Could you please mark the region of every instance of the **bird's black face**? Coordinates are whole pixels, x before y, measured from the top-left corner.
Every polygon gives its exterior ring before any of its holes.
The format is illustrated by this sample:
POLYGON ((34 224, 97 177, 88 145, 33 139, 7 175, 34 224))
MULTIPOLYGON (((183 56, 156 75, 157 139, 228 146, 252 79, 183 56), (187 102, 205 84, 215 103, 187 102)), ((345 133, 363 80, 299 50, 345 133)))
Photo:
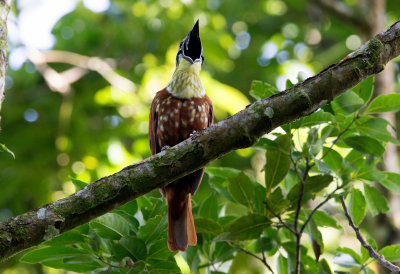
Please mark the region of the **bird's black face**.
POLYGON ((177 54, 176 60, 178 66, 179 60, 179 56, 181 56, 187 60, 192 63, 201 61, 203 65, 204 61, 204 57, 202 54, 203 49, 199 33, 199 21, 197 20, 193 28, 188 34, 186 38, 180 43, 179 50, 177 54))

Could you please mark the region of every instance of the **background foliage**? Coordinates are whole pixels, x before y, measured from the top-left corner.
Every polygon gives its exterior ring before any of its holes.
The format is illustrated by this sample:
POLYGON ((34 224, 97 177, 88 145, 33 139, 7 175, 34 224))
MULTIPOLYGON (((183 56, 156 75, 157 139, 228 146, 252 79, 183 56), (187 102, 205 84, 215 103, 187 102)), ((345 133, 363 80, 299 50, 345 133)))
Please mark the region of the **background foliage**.
MULTIPOLYGON (((255 99, 266 97, 296 82, 316 73, 330 63, 338 61, 360 45, 362 38, 355 27, 326 13, 311 2, 290 0, 242 1, 180 1, 174 0, 152 1, 132 1, 112 0, 104 11, 95 12, 78 0, 70 12, 57 21, 51 31, 55 40, 50 49, 69 51, 88 56, 99 56, 115 67, 117 72, 134 83, 132 90, 120 90, 93 70, 73 84, 67 93, 51 91, 34 64, 27 59, 20 67, 12 65, 8 72, 6 100, 3 105, 0 141, 14 152, 15 160, 8 153, 0 153, 0 221, 70 194, 90 182, 149 156, 147 131, 149 106, 154 93, 166 84, 173 72, 178 44, 199 17, 206 61, 201 76, 207 92, 213 101, 217 121, 235 113, 255 99)), ((399 246, 385 247, 399 240, 396 223, 392 224, 392 230, 379 228, 380 213, 387 213, 391 216, 388 192, 400 193, 400 175, 379 170, 386 142, 400 143, 387 132, 388 123, 374 114, 381 112, 399 110, 399 95, 382 96, 372 99, 373 79, 369 78, 351 91, 344 94, 319 112, 288 125, 261 140, 255 147, 230 153, 210 165, 193 204, 196 227, 199 234, 199 244, 184 253, 170 253, 166 247, 166 207, 157 190, 91 222, 46 243, 38 249, 25 255, 19 264, 19 256, 0 265, 0 273, 57 273, 54 268, 80 272, 109 270, 122 273, 151 272, 199 272, 263 273, 266 267, 262 262, 265 255, 269 264, 281 274, 294 270, 297 236, 284 226, 304 230, 301 251, 302 270, 312 273, 363 269, 367 274, 377 267, 355 240, 344 219, 336 197, 339 192, 347 195, 347 204, 356 224, 364 228, 363 233, 378 240, 378 247, 394 261, 400 260, 394 251, 399 246), (305 185, 302 211, 295 217, 302 179, 305 185), (313 209, 327 198, 333 198, 313 214, 313 218, 305 224, 313 209)), ((24 55, 28 41, 17 38, 23 12, 29 11, 29 1, 17 1, 9 21, 11 59, 24 55)), ((387 25, 400 17, 400 7, 392 1, 388 1, 387 25)), ((56 62, 50 66, 60 72, 72 66, 56 62)), ((355 6, 357 1, 346 0, 346 5, 355 6)))

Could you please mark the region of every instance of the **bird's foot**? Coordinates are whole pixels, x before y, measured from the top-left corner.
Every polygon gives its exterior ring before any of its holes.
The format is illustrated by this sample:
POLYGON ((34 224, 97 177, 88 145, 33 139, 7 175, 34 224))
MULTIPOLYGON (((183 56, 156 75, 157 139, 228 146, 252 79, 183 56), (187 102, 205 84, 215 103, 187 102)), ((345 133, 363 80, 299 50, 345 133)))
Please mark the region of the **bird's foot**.
POLYGON ((170 148, 170 146, 166 145, 167 146, 163 146, 161 149, 161 151, 163 151, 170 148))
POLYGON ((195 129, 191 134, 190 132, 190 137, 191 137, 197 133, 197 131, 195 129))

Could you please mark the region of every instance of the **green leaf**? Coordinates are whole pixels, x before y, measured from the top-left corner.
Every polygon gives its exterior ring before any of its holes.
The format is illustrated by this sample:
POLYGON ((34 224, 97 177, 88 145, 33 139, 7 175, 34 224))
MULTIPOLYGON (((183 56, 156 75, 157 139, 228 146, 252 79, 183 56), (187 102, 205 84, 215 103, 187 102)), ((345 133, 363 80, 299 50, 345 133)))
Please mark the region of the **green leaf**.
POLYGON ((257 80, 253 80, 250 92, 250 95, 257 100, 267 98, 275 94, 279 93, 279 92, 276 87, 275 87, 268 83, 259 81, 257 80))
POLYGON ((366 184, 364 184, 364 191, 367 204, 370 211, 372 215, 376 215, 380 213, 384 213, 388 211, 389 209, 386 198, 375 188, 370 186, 366 184))
POLYGON ((323 259, 319 261, 318 265, 319 269, 319 274, 332 274, 332 271, 328 263, 324 257, 323 259))
POLYGON ((364 105, 364 101, 355 93, 351 91, 347 91, 336 98, 331 104, 335 114, 340 114, 346 116, 354 112, 359 109, 364 105))
POLYGON ((145 225, 141 227, 139 233, 139 237, 144 240, 146 244, 153 242, 161 238, 161 237, 165 237, 167 228, 167 220, 168 220, 167 216, 162 216, 158 215, 148 220, 148 221, 145 225))
MULTIPOLYGON (((317 261, 318 261, 320 256, 323 252, 324 248, 324 245, 321 232, 319 231, 317 226, 313 218, 311 218, 308 224, 306 229, 307 233, 311 239, 312 244, 315 256, 317 261)), ((307 213, 306 212, 306 217, 310 216, 307 213)))
POLYGON ((7 148, 7 146, 1 143, 0 144, 0 152, 5 152, 9 153, 15 160, 15 155, 11 150, 7 148))
POLYGON ((218 201, 217 197, 213 194, 212 194, 200 205, 199 214, 201 217, 213 219, 213 220, 217 220, 219 211, 218 208, 218 201))
POLYGON ((378 157, 382 155, 384 153, 385 149, 381 143, 372 138, 365 136, 353 136, 344 139, 345 144, 355 149, 360 152, 373 155, 378 157))
POLYGON ((161 239, 154 242, 150 245, 148 254, 147 258, 150 259, 164 259, 168 258, 171 254, 167 246, 167 238, 161 238, 161 239))
POLYGON ((119 206, 119 210, 122 210, 128 213, 129 214, 133 215, 137 212, 138 208, 138 204, 136 200, 132 200, 134 201, 131 201, 120 207, 119 206))
POLYGON ((161 273, 159 274, 172 273, 181 273, 181 271, 179 267, 177 265, 175 261, 176 260, 171 261, 159 260, 153 260, 149 261, 151 271, 149 272, 152 274, 161 273))
POLYGON ((270 225, 270 220, 264 216, 256 214, 241 217, 236 220, 230 225, 228 229, 228 233, 224 233, 219 236, 215 239, 216 241, 237 240, 243 240, 254 239, 258 238, 264 229, 270 225))
POLYGON ((371 77, 369 77, 364 80, 356 86, 352 88, 352 92, 353 90, 359 97, 363 99, 364 103, 367 103, 371 97, 373 92, 374 84, 373 86, 374 78, 372 75, 371 77))
POLYGON ((284 199, 281 188, 277 187, 271 194, 269 198, 266 201, 266 206, 267 210, 266 213, 267 217, 272 217, 275 215, 273 214, 279 215, 283 212, 281 211, 285 209, 290 205, 290 201, 286 199, 284 199))
POLYGON ((252 181, 248 176, 242 172, 237 176, 232 178, 228 178, 229 184, 228 186, 228 190, 233 198, 233 199, 242 204, 246 206, 252 211, 253 205, 251 201, 255 194, 254 190, 254 186, 252 181))
POLYGON ((88 185, 89 184, 78 179, 74 178, 71 177, 71 180, 75 187, 75 191, 77 192, 82 189, 88 185))
POLYGON ((149 219, 161 214, 166 211, 166 204, 163 198, 159 198, 152 197, 148 198, 148 203, 147 203, 143 206, 141 208, 142 213, 145 220, 149 219))
POLYGON ((119 240, 120 238, 129 234, 130 226, 128 222, 122 217, 117 214, 113 213, 108 213, 90 222, 90 227, 95 231, 97 235, 103 238, 115 240, 119 240))
POLYGON ((135 216, 123 210, 117 209, 115 210, 113 210, 112 213, 114 213, 120 216, 126 220, 132 228, 133 230, 137 231, 139 227, 139 222, 135 217, 135 216))
MULTIPOLYGON (((333 179, 333 177, 329 175, 318 175, 314 176, 308 177, 305 183, 303 202, 305 202, 311 198, 314 194, 319 192, 329 185, 333 179)), ((300 183, 299 183, 292 188, 287 196, 287 200, 294 202, 298 199, 301 187, 300 183)))
POLYGON ((400 145, 400 141, 393 137, 389 132, 387 128, 391 124, 386 120, 382 118, 376 117, 366 117, 364 116, 355 123, 356 125, 354 129, 358 131, 360 134, 368 136, 375 139, 379 141, 388 142, 390 142, 397 145, 400 145))
POLYGON ((399 262, 400 260, 400 245, 391 245, 383 248, 379 251, 379 254, 383 255, 387 261, 394 262, 399 262))
POLYGON ((222 233, 223 229, 220 224, 219 224, 213 220, 208 218, 196 218, 195 220, 195 224, 196 230, 198 233, 202 233, 218 235, 218 234, 222 233))
POLYGON ((268 197, 273 187, 275 187, 278 183, 284 179, 289 170, 291 162, 289 156, 289 151, 290 139, 287 135, 283 135, 278 137, 275 141, 279 145, 280 149, 278 150, 267 150, 266 153, 265 178, 266 189, 267 193, 267 197, 268 197))
POLYGON ((277 265, 278 270, 278 274, 284 274, 291 273, 288 270, 288 262, 286 258, 281 254, 279 254, 278 259, 278 267, 277 265))
POLYGON ((339 247, 338 249, 337 247, 337 252, 338 252, 350 255, 358 264, 362 264, 362 261, 360 255, 357 254, 354 250, 347 247, 339 247))
POLYGON ((145 244, 144 241, 135 237, 123 237, 125 238, 121 238, 119 242, 122 248, 128 253, 130 258, 131 258, 135 261, 145 260, 147 256, 147 249, 145 244))
POLYGON ((323 150, 323 155, 325 155, 324 159, 323 157, 323 161, 328 167, 328 168, 336 173, 340 173, 338 172, 342 169, 344 162, 344 161, 342 157, 338 152, 333 149, 331 149, 324 147, 323 150))
POLYGON ((47 247, 33 250, 25 254, 20 260, 20 261, 33 264, 34 263, 41 263, 45 261, 65 258, 77 256, 88 256, 90 255, 87 251, 67 246, 53 246, 51 247, 47 247))
POLYGON ((58 245, 65 245, 81 243, 85 242, 86 239, 88 239, 87 236, 82 235, 79 231, 75 230, 71 230, 71 231, 64 232, 64 233, 44 243, 47 245, 55 246, 58 245))
MULTIPOLYGON (((317 210, 313 215, 312 219, 314 220, 317 226, 322 227, 331 227, 339 229, 342 228, 338 224, 337 220, 332 217, 325 212, 323 211, 317 210)), ((311 211, 313 210, 307 210, 308 214, 311 214, 311 211)))
POLYGON ((323 111, 324 110, 320 110, 310 115, 300 119, 292 123, 291 124, 292 129, 297 129, 301 127, 310 127, 324 123, 335 121, 335 118, 331 113, 323 111))
POLYGON ((391 112, 396 112, 400 110, 400 94, 390 94, 388 95, 380 95, 378 96, 372 101, 367 110, 366 113, 370 113, 391 112))
POLYGON ((362 221, 365 216, 366 212, 366 202, 364 197, 361 191, 357 190, 359 189, 352 188, 350 192, 350 194, 348 198, 348 207, 349 213, 353 220, 356 226, 358 226, 362 221))
POLYGON ((94 258, 88 257, 73 257, 75 258, 66 259, 50 260, 42 262, 42 264, 49 267, 58 269, 62 269, 66 271, 71 271, 81 273, 92 271, 102 267, 94 258))
POLYGON ((400 174, 389 172, 384 172, 384 173, 386 177, 384 180, 378 182, 384 186, 389 190, 398 193, 400 193, 400 174))
POLYGON ((260 138, 258 142, 254 145, 253 146, 253 147, 260 148, 267 150, 278 150, 280 148, 278 144, 274 141, 264 137, 262 138, 260 138))
POLYGON ((377 170, 374 166, 366 165, 359 169, 356 175, 356 178, 360 178, 366 180, 375 182, 379 182, 385 179, 386 178, 385 174, 381 171, 377 170))
POLYGON ((238 175, 241 171, 233 168, 225 167, 207 167, 206 170, 206 172, 213 176, 224 177, 222 178, 234 177, 238 175))

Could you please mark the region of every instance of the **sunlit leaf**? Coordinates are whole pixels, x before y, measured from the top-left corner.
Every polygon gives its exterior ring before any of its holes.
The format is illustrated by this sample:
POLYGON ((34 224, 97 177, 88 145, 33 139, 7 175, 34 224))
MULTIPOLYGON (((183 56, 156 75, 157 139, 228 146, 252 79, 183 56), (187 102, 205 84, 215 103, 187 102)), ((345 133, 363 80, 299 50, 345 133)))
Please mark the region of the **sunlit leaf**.
POLYGON ((384 172, 385 178, 384 180, 379 181, 379 183, 386 187, 389 190, 398 193, 400 193, 400 174, 391 172, 384 172))
POLYGON ((265 177, 265 181, 267 193, 268 197, 273 187, 275 187, 279 182, 283 180, 289 170, 291 162, 289 156, 289 148, 290 140, 287 135, 283 135, 278 137, 275 141, 279 146, 281 148, 278 150, 267 150, 266 154, 265 177))
POLYGON ((333 101, 331 103, 333 109, 335 113, 335 114, 348 115, 354 112, 359 109, 364 105, 364 101, 355 93, 351 91, 347 91, 339 96, 333 101))
POLYGON ((353 90, 359 97, 363 99, 364 103, 367 103, 369 100, 371 98, 374 86, 373 81, 374 83, 374 77, 372 76, 370 77, 369 77, 364 80, 356 86, 352 88, 352 92, 353 90))
POLYGON ((257 100, 267 98, 275 94, 279 93, 279 91, 275 87, 270 84, 266 82, 256 81, 258 80, 253 80, 250 92, 250 95, 257 100))
POLYGON ((122 217, 117 214, 113 213, 108 213, 90 222, 90 227, 101 237, 108 239, 119 240, 120 238, 129 234, 130 226, 128 222, 122 217))
POLYGON ((387 261, 394 262, 399 262, 400 260, 400 245, 389 245, 379 250, 379 254, 383 255, 387 261))
POLYGON ((376 188, 372 187, 371 188, 368 184, 364 184, 364 191, 367 204, 370 211, 372 215, 376 215, 380 213, 384 213, 388 211, 389 209, 388 204, 386 199, 376 188))
POLYGON ((225 167, 207 167, 206 170, 206 172, 212 175, 222 177, 228 178, 229 177, 234 177, 238 175, 241 171, 233 168, 225 167))
POLYGON ((348 209, 349 213, 353 220, 356 226, 357 226, 361 223, 365 216, 366 212, 366 202, 364 197, 361 191, 357 190, 359 189, 352 188, 348 197, 348 209))
POLYGON ((385 149, 382 144, 374 139, 371 138, 366 136, 353 136, 344 139, 345 144, 355 149, 360 152, 377 156, 381 156, 384 153, 385 149))
POLYGON ((400 94, 390 94, 388 95, 380 95, 375 98, 371 103, 368 108, 366 112, 369 113, 389 112, 394 111, 392 112, 399 111, 400 109, 400 94))
POLYGON ((82 189, 88 185, 89 184, 85 182, 78 179, 74 178, 71 177, 71 180, 75 188, 75 191, 78 191, 82 189))
POLYGON ((90 255, 87 251, 67 246, 50 246, 52 247, 47 247, 33 250, 25 254, 20 260, 20 261, 28 263, 40 263, 48 260, 52 260, 65 258, 77 256, 88 256, 90 255))
POLYGON ((1 143, 0 144, 0 152, 5 152, 9 153, 15 160, 15 155, 11 150, 7 148, 7 146, 1 143))

